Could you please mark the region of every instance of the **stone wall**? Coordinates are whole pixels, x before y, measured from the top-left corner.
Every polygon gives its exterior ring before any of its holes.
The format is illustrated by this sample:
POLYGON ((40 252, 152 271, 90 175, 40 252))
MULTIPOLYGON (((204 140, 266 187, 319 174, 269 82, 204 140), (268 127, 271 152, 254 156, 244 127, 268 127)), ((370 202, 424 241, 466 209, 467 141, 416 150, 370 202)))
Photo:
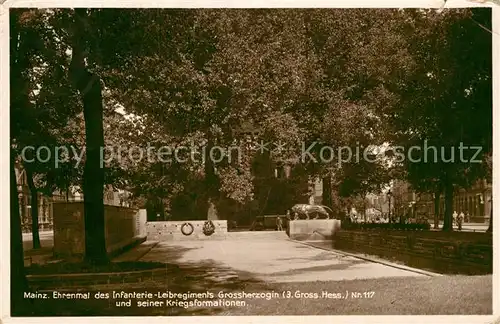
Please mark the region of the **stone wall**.
MULTIPOLYGON (((202 231, 205 221, 156 221, 147 223, 147 236, 149 240, 161 241, 180 240, 216 240, 225 239, 227 236, 227 220, 218 220, 216 221, 212 221, 215 226, 215 231, 211 236, 206 236, 202 231), (192 224, 194 230, 191 235, 184 235, 181 231, 181 226, 186 223, 192 224)), ((189 228, 185 227, 187 231, 189 228)))
POLYGON ((292 220, 287 222, 288 224, 286 230, 288 235, 291 239, 304 241, 311 240, 331 240, 334 234, 339 230, 340 230, 341 222, 340 220, 332 219, 313 219, 309 220, 292 220))
POLYGON ((67 258, 73 256, 77 257, 83 255, 85 251, 84 220, 83 202, 55 202, 52 204, 52 208, 54 227, 54 248, 53 246, 54 255, 67 258))
MULTIPOLYGON (((53 202, 52 211, 54 219, 54 255, 69 259, 79 259, 85 254, 85 237, 84 206, 83 202, 53 202)), ((146 240, 146 211, 123 207, 104 205, 105 220, 105 227, 106 247, 108 254, 112 255, 130 246, 146 240)))
POLYGON ((121 249, 130 244, 130 240, 136 238, 146 238, 147 234, 146 229, 146 211, 123 207, 115 206, 105 206, 105 221, 106 243, 108 253, 112 253, 117 250, 121 249))
POLYGON ((333 242, 333 248, 340 250, 375 255, 388 259, 401 262, 409 266, 441 273, 454 274, 492 274, 493 252, 492 235, 487 233, 461 232, 448 233, 439 231, 409 231, 387 230, 341 230, 336 233, 333 242))

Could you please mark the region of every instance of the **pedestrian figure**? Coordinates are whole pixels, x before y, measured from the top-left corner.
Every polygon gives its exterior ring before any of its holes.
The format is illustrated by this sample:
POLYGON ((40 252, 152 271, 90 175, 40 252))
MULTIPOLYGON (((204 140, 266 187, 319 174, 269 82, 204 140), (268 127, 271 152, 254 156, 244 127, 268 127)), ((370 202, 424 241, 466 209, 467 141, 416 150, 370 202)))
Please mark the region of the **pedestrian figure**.
POLYGON ((453 218, 453 223, 456 224, 457 224, 457 219, 458 215, 456 211, 454 211, 452 216, 453 218))
POLYGON ((462 211, 459 215, 459 217, 462 219, 462 223, 466 221, 466 220, 465 216, 463 212, 462 211))
POLYGON ((277 228, 278 231, 282 231, 283 229, 283 225, 282 220, 280 216, 278 216, 276 220, 277 228))
POLYGON ((470 221, 470 216, 468 212, 466 212, 465 218, 465 222, 469 223, 470 221))
POLYGON ((458 230, 460 231, 462 230, 463 214, 462 212, 459 216, 458 214, 457 220, 458 230))

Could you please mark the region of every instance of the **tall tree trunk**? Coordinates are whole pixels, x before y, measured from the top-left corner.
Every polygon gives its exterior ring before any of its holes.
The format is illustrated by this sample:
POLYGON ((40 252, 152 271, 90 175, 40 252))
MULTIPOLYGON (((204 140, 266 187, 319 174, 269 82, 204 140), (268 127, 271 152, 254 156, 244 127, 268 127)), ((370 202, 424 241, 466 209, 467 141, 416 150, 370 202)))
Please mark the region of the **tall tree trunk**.
POLYGON ((346 212, 345 216, 345 219, 347 219, 351 220, 351 217, 352 205, 351 201, 347 201, 345 204, 345 209, 346 207, 345 212, 346 212))
POLYGON ((103 114, 103 104, 101 80, 97 75, 88 71, 84 60, 86 55, 83 45, 85 41, 85 32, 86 9, 78 8, 75 12, 74 34, 70 72, 70 76, 82 99, 85 125, 86 155, 83 178, 84 206, 85 232, 85 261, 94 264, 102 264, 110 262, 106 250, 104 208, 104 170, 101 166, 100 150, 104 147, 103 114))
POLYGON ((159 201, 161 216, 162 220, 165 221, 166 221, 166 216, 164 203, 163 198, 160 198, 159 201))
POLYGON ((434 229, 438 229, 439 227, 439 222, 440 204, 440 195, 441 195, 440 191, 436 191, 434 194, 434 229))
MULTIPOLYGON (((207 133, 208 140, 205 152, 204 170, 205 172, 205 183, 206 205, 206 219, 210 219, 209 220, 218 218, 217 213, 217 209, 215 205, 214 200, 217 196, 218 192, 217 187, 217 177, 215 173, 214 164, 210 153, 215 144, 210 129, 209 129, 207 133)), ((210 128, 210 122, 208 126, 210 128)))
MULTIPOLYGON (((24 265, 24 255, 20 211, 15 164, 16 152, 11 151, 10 180, 10 287, 10 306, 11 316, 27 315, 33 309, 32 300, 24 298, 24 292, 29 292, 30 290, 25 274, 24 265)), ((19 124, 23 121, 15 118, 17 110, 24 109, 29 102, 25 85, 26 80, 21 71, 26 69, 28 57, 29 57, 25 51, 27 41, 24 41, 24 47, 20 42, 23 38, 19 24, 20 13, 24 10, 17 8, 12 8, 9 13, 10 37, 10 118, 10 133, 11 139, 17 139, 19 134, 19 124)))
POLYGON ((11 304, 11 315, 23 315, 32 308, 32 302, 28 299, 24 299, 24 292, 29 292, 30 290, 25 274, 24 265, 24 255, 20 216, 19 211, 19 206, 18 195, 15 171, 15 165, 12 161, 11 169, 10 192, 10 202, 11 206, 10 217, 10 273, 11 286, 10 296, 11 304))
POLYGON ((31 209, 32 231, 32 239, 33 249, 39 249, 41 246, 40 242, 39 229, 38 201, 38 191, 34 183, 33 174, 29 168, 30 167, 25 167, 28 185, 30 190, 31 200, 31 209))
POLYGON ((367 211, 366 204, 366 197, 367 196, 363 195, 363 209, 364 221, 367 222, 367 218, 366 209, 367 211))
POLYGON ((444 196, 445 201, 444 220, 443 227, 443 231, 453 231, 453 199, 454 189, 452 184, 450 183, 446 183, 444 188, 445 198, 444 196))
POLYGON ((90 91, 86 93, 82 93, 84 104, 84 110, 86 141, 86 156, 83 179, 84 203, 85 225, 85 243, 86 251, 85 256, 86 260, 92 263, 104 263, 108 262, 108 258, 106 250, 105 233, 104 206, 104 171, 101 166, 100 153, 100 149, 104 146, 103 123, 103 112, 101 88, 100 80, 98 78, 91 87, 90 91))
POLYGON ((332 198, 332 189, 331 176, 329 173, 328 176, 327 176, 322 179, 323 189, 322 198, 323 202, 322 203, 327 206, 333 209, 332 198))
POLYGON ((487 232, 491 233, 493 230, 493 202, 491 199, 490 206, 490 215, 489 226, 487 230, 487 232))

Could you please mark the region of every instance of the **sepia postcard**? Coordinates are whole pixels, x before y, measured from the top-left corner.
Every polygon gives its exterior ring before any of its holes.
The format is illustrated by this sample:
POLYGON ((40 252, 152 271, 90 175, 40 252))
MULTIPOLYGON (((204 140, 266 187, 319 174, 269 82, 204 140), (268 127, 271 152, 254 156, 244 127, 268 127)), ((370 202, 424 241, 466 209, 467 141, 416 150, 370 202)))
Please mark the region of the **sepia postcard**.
POLYGON ((268 2, 239 3, 55 2, 13 2, 2 4, 2 132, 7 142, 1 155, 5 181, 0 194, 6 216, 2 218, 2 323, 109 321, 175 323, 180 321, 221 322, 391 322, 498 323, 498 230, 493 197, 497 191, 493 165, 499 148, 493 134, 499 106, 500 10, 498 2, 432 2, 340 3, 268 2))

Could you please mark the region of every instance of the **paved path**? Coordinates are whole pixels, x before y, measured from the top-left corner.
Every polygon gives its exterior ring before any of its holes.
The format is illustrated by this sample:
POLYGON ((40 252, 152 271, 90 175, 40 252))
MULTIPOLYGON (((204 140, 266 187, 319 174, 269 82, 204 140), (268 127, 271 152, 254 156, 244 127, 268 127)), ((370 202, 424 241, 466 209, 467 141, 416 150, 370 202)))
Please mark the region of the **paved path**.
POLYGON ((218 281, 245 275, 255 279, 267 282, 294 282, 333 281, 390 277, 416 277, 425 275, 336 253, 319 249, 289 240, 284 232, 270 232, 259 233, 253 232, 251 233, 232 233, 227 240, 213 241, 189 241, 161 242, 139 260, 146 261, 156 261, 174 263, 187 267, 206 267, 209 273, 218 281))
MULTIPOLYGON (((462 226, 462 231, 467 231, 482 232, 486 232, 489 226, 489 224, 487 223, 464 223, 462 226)), ((456 225, 454 225, 454 230, 457 231, 458 231, 458 226, 456 225)), ((442 228, 442 225, 440 225, 440 228, 442 228)))
MULTIPOLYGON (((462 231, 467 231, 482 232, 486 232, 489 226, 489 223, 463 223, 462 226, 462 231)), ((454 222, 453 227, 455 231, 458 231, 458 227, 454 222)), ((431 221, 431 229, 433 229, 435 223, 431 221)), ((440 230, 443 226, 442 220, 439 225, 440 230)))

